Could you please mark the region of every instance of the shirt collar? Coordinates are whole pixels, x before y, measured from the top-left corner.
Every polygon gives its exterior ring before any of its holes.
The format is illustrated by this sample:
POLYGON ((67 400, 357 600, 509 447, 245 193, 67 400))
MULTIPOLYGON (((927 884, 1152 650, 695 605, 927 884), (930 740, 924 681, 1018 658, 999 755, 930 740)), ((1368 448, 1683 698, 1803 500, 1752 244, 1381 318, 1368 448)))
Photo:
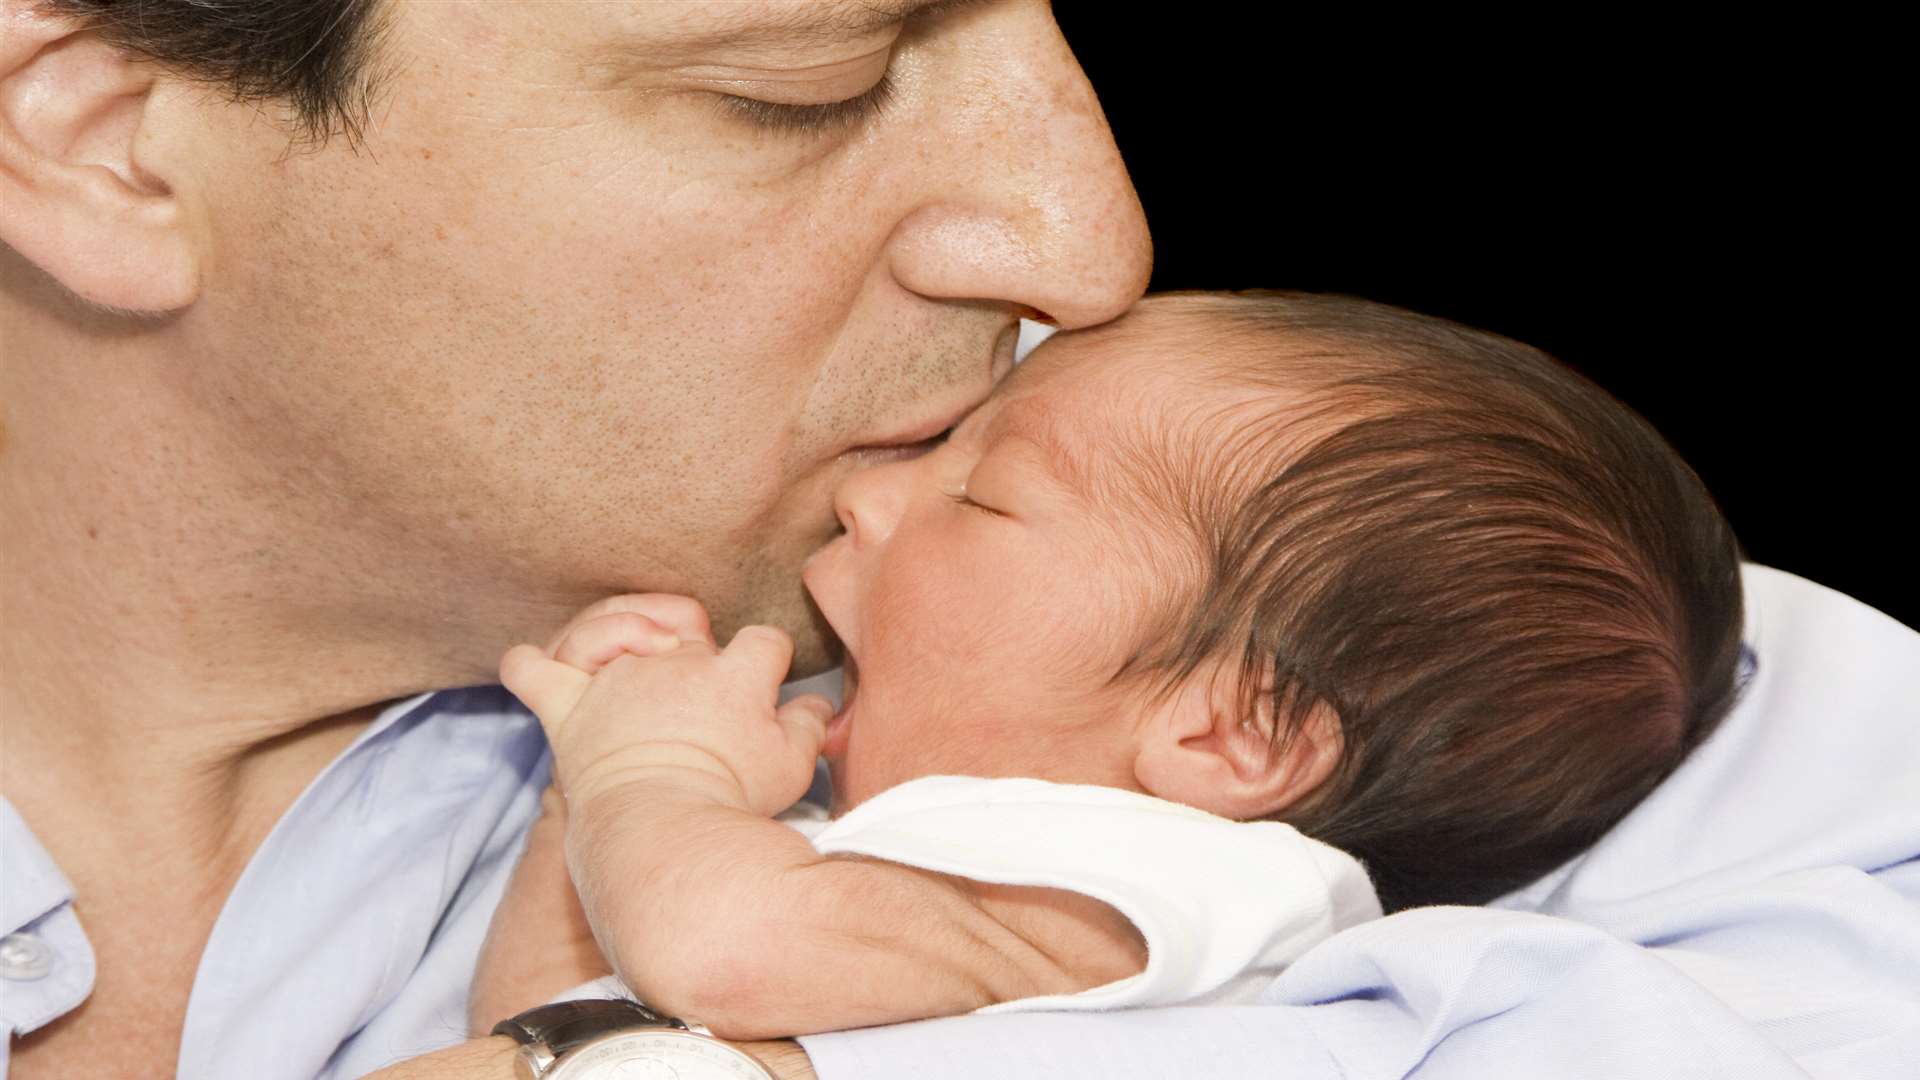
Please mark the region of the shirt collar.
MULTIPOLYGON (((4 857, 5 888, 0 890, 0 934, 14 932, 73 900, 73 886, 12 804, 0 795, 0 852, 4 857)), ((345 759, 362 746, 378 738, 434 696, 430 691, 388 705, 336 760, 345 759)))
POLYGON ((0 889, 0 934, 12 933, 36 921, 49 912, 70 902, 73 896, 73 887, 9 801, 0 795, 0 853, 4 858, 4 889, 0 889))

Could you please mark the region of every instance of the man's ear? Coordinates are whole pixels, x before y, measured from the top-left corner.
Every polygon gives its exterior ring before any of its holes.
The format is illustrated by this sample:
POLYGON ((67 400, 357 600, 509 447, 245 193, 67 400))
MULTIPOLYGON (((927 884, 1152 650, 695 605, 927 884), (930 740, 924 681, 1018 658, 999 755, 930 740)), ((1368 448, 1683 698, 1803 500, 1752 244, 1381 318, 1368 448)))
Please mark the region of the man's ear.
POLYGON ((30 0, 0 0, 0 239, 84 300, 111 308, 157 314, 190 305, 200 288, 196 248, 172 187, 143 159, 152 93, 161 69, 126 54, 68 19, 51 16, 30 0))
POLYGON ((1276 713, 1274 694, 1265 688, 1251 699, 1255 706, 1249 713, 1239 688, 1240 672, 1215 664, 1204 667, 1168 697, 1139 725, 1140 739, 1135 765, 1136 778, 1148 793, 1240 821, 1266 817, 1298 803, 1325 782, 1339 760, 1344 745, 1339 717, 1326 701, 1316 702, 1289 739, 1274 740, 1276 713))

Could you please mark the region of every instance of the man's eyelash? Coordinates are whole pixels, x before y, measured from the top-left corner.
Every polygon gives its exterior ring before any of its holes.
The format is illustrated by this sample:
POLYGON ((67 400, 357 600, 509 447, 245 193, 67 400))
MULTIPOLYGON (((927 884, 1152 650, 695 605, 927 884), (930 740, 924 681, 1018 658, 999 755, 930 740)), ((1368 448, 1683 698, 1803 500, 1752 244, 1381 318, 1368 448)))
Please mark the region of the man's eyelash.
POLYGON ((808 105, 774 102, 723 94, 721 99, 730 113, 756 127, 777 132, 799 134, 815 134, 854 128, 880 114, 892 100, 895 88, 889 72, 870 89, 855 97, 836 102, 808 105))

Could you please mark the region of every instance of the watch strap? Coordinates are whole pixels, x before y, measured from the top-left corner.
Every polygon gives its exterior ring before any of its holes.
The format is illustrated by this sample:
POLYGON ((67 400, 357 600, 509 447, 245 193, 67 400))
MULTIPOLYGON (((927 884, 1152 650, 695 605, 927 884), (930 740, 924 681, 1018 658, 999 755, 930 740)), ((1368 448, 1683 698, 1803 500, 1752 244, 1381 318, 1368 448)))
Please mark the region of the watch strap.
POLYGON ((557 1057, 582 1044, 610 1033, 640 1028, 663 1027, 684 1030, 688 1027, 679 1020, 663 1016, 640 1004, 625 1000, 581 1000, 555 1003, 530 1009, 495 1025, 491 1034, 510 1036, 522 1045, 543 1044, 557 1057))

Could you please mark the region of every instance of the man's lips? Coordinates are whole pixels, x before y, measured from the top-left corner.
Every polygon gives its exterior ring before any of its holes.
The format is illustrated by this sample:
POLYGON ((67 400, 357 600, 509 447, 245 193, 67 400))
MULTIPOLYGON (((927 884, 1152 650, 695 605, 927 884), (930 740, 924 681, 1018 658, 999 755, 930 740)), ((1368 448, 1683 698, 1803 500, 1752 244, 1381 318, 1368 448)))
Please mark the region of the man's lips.
POLYGON ((943 413, 891 435, 851 447, 844 456, 852 458, 858 467, 869 467, 917 457, 929 452, 938 445, 940 439, 972 409, 975 403, 969 402, 966 406, 955 411, 943 413))
POLYGON ((976 395, 960 400, 946 402, 944 407, 915 422, 877 437, 849 447, 844 455, 857 457, 860 464, 880 464, 921 455, 933 448, 942 436, 982 402, 1003 373, 1010 369, 1018 333, 1018 322, 1003 327, 987 357, 987 384, 976 395))
POLYGON ((929 453, 941 443, 939 436, 904 444, 866 444, 852 448, 845 456, 858 469, 870 468, 916 458, 929 453))

